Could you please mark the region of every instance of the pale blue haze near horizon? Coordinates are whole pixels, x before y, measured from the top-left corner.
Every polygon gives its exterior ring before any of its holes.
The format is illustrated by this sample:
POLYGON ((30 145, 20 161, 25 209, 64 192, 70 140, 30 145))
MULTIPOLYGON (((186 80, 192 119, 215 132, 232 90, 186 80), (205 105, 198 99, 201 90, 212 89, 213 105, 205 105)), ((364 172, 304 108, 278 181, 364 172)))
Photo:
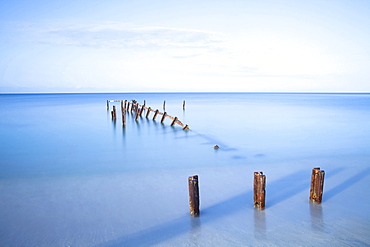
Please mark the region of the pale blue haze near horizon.
POLYGON ((284 0, 240 1, 149 1, 145 0, 133 1, 93 1, 80 0, 50 1, 0 0, 0 93, 19 92, 192 92, 196 91, 215 92, 256 92, 260 91, 279 92, 283 91, 304 92, 370 92, 370 80, 370 1, 353 0, 303 1, 284 0))

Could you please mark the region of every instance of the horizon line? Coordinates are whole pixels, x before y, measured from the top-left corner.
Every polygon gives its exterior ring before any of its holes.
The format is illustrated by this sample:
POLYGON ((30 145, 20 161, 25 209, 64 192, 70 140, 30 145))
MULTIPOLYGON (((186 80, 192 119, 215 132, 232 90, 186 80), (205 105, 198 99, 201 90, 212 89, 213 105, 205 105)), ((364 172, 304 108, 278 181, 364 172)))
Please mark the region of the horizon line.
POLYGON ((311 94, 330 94, 369 94, 370 92, 370 91, 214 91, 210 92, 204 91, 188 91, 184 92, 178 91, 88 91, 86 92, 0 92, 0 95, 9 94, 99 94, 97 93, 106 94, 111 94, 138 93, 136 94, 145 93, 179 93, 177 94, 184 93, 220 93, 267 93, 271 94, 274 93, 278 93, 285 94, 283 93, 292 94, 306 94, 304 93, 311 94))

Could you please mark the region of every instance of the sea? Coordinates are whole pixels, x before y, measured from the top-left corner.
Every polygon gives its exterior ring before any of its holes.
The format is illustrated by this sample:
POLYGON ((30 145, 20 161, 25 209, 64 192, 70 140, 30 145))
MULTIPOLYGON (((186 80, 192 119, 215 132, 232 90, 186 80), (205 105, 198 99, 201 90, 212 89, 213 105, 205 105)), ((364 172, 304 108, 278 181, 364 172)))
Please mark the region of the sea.
POLYGON ((370 94, 364 93, 83 93, 79 94, 58 93, 54 94, 0 94, 0 246, 95 246, 99 247, 118 246, 370 246, 370 94), (266 177, 266 208, 262 210, 254 209, 253 192, 253 172, 262 172, 266 177), (309 201, 311 174, 314 167, 325 171, 323 198, 321 205, 309 201), (191 217, 189 209, 188 176, 199 175, 200 217, 191 217), (154 111, 145 110, 137 119, 135 111, 125 111, 126 121, 122 123, 121 103, 108 100, 134 100, 154 111), (161 122, 162 114, 153 119, 155 110, 177 118, 189 127, 188 131, 167 117, 161 122), (112 118, 113 105, 117 111, 117 118, 112 118))

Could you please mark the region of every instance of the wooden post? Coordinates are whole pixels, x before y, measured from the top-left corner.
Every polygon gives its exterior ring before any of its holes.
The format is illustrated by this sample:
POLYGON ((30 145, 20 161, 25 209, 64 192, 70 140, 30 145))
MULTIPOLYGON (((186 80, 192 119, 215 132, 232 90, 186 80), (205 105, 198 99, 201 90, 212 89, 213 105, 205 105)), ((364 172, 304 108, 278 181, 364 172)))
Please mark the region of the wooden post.
POLYGON ((126 111, 123 107, 122 112, 122 125, 125 126, 126 124, 126 111))
POLYGON ((185 110, 185 99, 183 102, 183 110, 185 110))
POLYGON ((112 114, 112 118, 116 119, 116 108, 117 107, 113 106, 112 114))
POLYGON ((107 100, 107 110, 109 110, 109 100, 107 100))
POLYGON ((149 106, 146 116, 147 119, 150 113, 151 109, 151 108, 149 106))
POLYGON ((164 111, 166 106, 166 101, 164 99, 163 106, 164 111))
POLYGON ((141 116, 143 112, 145 107, 145 102, 141 109, 139 113, 140 117, 141 116))
POLYGON ((171 126, 175 126, 174 125, 178 119, 176 116, 171 124, 171 126))
POLYGON ((137 121, 139 116, 140 116, 140 113, 141 111, 138 107, 138 111, 137 109, 136 114, 135 121, 137 121))
POLYGON ((162 124, 165 118, 167 113, 165 112, 164 111, 161 121, 162 124))
POLYGON ((193 216, 198 217, 200 213, 199 208, 200 203, 199 202, 199 190, 198 179, 198 175, 193 175, 195 176, 190 176, 188 179, 189 195, 190 213, 193 216))
POLYGON ((320 204, 322 202, 322 198, 324 182, 325 171, 321 170, 319 169, 321 168, 313 168, 312 170, 312 174, 310 190, 310 201, 320 204))
POLYGON ((254 207, 260 210, 266 209, 265 208, 265 192, 266 178, 264 174, 263 176, 263 172, 254 172, 254 207))
POLYGON ((153 119, 154 121, 159 111, 158 108, 155 112, 154 117, 153 115, 153 119))

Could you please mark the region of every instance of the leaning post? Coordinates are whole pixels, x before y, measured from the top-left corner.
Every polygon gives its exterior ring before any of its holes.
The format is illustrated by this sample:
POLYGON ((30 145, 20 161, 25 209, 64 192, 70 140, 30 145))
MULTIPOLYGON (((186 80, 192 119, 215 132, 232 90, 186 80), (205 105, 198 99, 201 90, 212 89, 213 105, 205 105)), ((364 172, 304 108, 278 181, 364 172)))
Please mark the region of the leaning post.
POLYGON ((151 110, 151 108, 149 107, 146 114, 146 118, 148 118, 151 110))
POLYGON ((155 112, 154 117, 153 115, 153 119, 154 121, 159 111, 158 108, 155 112))
POLYGON ((171 124, 171 126, 174 126, 176 122, 178 119, 176 116, 171 124))
POLYGON ((164 120, 167 114, 168 113, 164 112, 161 120, 161 122, 162 124, 164 120))

